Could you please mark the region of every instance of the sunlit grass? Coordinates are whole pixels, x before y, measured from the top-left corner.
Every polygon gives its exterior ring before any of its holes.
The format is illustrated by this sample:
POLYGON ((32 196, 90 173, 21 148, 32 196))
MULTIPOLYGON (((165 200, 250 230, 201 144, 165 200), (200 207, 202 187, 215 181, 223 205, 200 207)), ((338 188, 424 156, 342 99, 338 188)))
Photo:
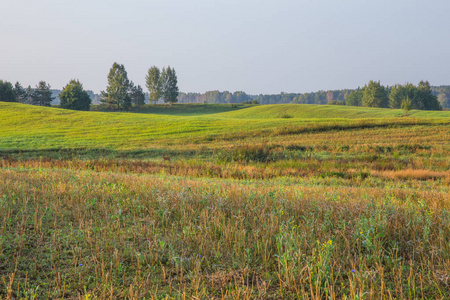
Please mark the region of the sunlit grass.
MULTIPOLYGON (((137 149, 154 148, 161 145, 168 146, 175 144, 182 145, 193 142, 200 143, 207 141, 214 142, 224 140, 230 141, 252 137, 264 137, 299 133, 311 131, 332 130, 386 126, 408 126, 412 124, 450 124, 450 118, 425 119, 413 118, 345 119, 338 120, 327 119, 293 118, 289 119, 271 118, 266 114, 277 115, 273 110, 278 109, 270 106, 262 106, 252 107, 229 113, 192 116, 184 116, 153 114, 116 113, 94 112, 78 112, 60 109, 39 107, 20 104, 0 103, 0 149, 25 149, 74 148, 86 147, 92 148, 127 149, 137 149), (237 116, 241 111, 256 116, 250 119, 237 116), (265 111, 266 113, 257 118, 258 112, 265 111)), ((391 117, 391 110, 381 110, 383 116, 391 117)), ((450 116, 450 112, 440 112, 445 116, 450 116)), ((380 111, 376 110, 377 114, 372 115, 379 118, 380 111)), ((292 110, 291 106, 286 106, 282 109, 292 110)), ((353 111, 362 108, 344 108, 353 111)), ((318 118, 320 114, 313 114, 318 118)), ((293 107, 302 107, 300 104, 293 107)), ((334 107, 338 112, 340 108, 334 107)))

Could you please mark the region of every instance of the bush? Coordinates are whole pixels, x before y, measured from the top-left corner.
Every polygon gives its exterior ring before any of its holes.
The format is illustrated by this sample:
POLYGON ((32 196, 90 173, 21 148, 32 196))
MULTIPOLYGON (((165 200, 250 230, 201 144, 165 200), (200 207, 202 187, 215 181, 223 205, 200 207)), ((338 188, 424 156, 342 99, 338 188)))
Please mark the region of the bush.
POLYGON ((230 150, 225 150, 220 153, 219 158, 220 160, 228 162, 242 162, 246 163, 251 162, 260 162, 264 163, 276 160, 276 155, 271 149, 271 148, 265 145, 245 145, 243 146, 239 146, 234 148, 230 150))
POLYGON ((281 118, 293 118, 293 116, 285 113, 286 114, 282 114, 277 117, 281 118))

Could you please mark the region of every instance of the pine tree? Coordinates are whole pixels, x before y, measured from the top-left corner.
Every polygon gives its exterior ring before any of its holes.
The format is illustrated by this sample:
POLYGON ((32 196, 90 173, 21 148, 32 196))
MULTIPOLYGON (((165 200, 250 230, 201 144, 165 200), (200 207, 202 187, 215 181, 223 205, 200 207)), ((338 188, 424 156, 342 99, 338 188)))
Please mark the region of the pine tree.
POLYGON ((21 103, 26 103, 27 97, 27 91, 23 88, 19 82, 16 82, 14 88, 14 92, 17 98, 17 101, 21 103))
POLYGON ((31 97, 31 101, 33 105, 46 106, 51 106, 51 103, 54 98, 52 95, 51 86, 44 81, 40 81, 36 87, 36 88, 32 93, 31 97))
POLYGON ((137 107, 141 107, 144 106, 145 102, 145 95, 141 86, 140 85, 134 86, 134 83, 132 82, 131 81, 130 86, 131 86, 129 96, 131 100, 131 103, 137 107))

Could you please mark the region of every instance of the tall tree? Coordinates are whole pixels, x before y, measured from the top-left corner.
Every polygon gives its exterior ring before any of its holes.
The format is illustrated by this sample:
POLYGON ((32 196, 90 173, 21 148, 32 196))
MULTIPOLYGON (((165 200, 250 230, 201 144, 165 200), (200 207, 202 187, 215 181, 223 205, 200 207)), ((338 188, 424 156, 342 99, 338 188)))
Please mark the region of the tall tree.
POLYGON ((439 102, 437 97, 432 93, 432 89, 427 81, 421 81, 418 86, 408 83, 404 85, 396 85, 392 87, 389 96, 390 101, 388 105, 392 108, 401 108, 402 101, 408 98, 411 102, 411 109, 430 110, 441 110, 442 108, 439 102))
POLYGON ((362 105, 362 106, 369 107, 375 107, 384 108, 388 107, 388 99, 386 91, 386 89, 380 84, 379 80, 378 82, 374 81, 370 81, 365 87, 363 92, 362 105))
POLYGON ((130 85, 131 86, 130 91, 129 97, 130 97, 132 104, 136 106, 137 107, 142 107, 145 103, 145 95, 141 86, 139 85, 135 86, 133 82, 131 82, 130 85))
POLYGON ((16 102, 17 98, 15 93, 14 92, 13 85, 9 82, 1 80, 0 81, 0 101, 9 102, 16 102))
POLYGON ((362 105, 363 91, 364 90, 358 89, 350 93, 347 97, 345 104, 351 106, 360 106, 362 105))
POLYGON ((62 108, 76 110, 89 111, 91 103, 91 99, 89 95, 83 88, 82 84, 77 80, 73 79, 64 87, 62 91, 59 95, 60 100, 60 104, 62 108))
POLYGON ((178 101, 177 96, 178 98, 179 90, 177 84, 177 78, 175 70, 168 66, 167 68, 163 68, 162 72, 161 73, 161 83, 162 97, 165 103, 169 103, 171 107, 173 105, 172 104, 178 101))
POLYGON ((26 90, 26 96, 25 103, 28 104, 33 104, 33 92, 34 92, 32 88, 31 89, 31 85, 29 85, 26 90))
POLYGON ((392 87, 389 94, 389 107, 397 109, 402 107, 401 106, 402 102, 407 98, 409 98, 413 106, 416 96, 416 88, 413 84, 409 83, 408 83, 404 85, 401 85, 397 84, 392 87))
POLYGON ((442 110, 442 108, 436 96, 432 94, 432 91, 430 85, 428 81, 422 81, 418 84, 417 91, 417 102, 420 103, 420 108, 417 109, 430 110, 442 110))
POLYGON ((115 62, 112 66, 108 75, 108 85, 106 91, 102 91, 102 96, 100 100, 101 102, 107 104, 108 108, 127 109, 131 108, 131 100, 129 96, 130 84, 127 74, 123 64, 119 64, 115 62))
POLYGON ((232 94, 234 99, 235 100, 231 102, 238 103, 250 101, 250 98, 245 92, 241 91, 236 91, 232 94))
POLYGON ((54 98, 52 95, 51 86, 44 81, 40 81, 34 90, 31 97, 32 99, 32 103, 33 105, 46 106, 51 106, 51 103, 54 98))
POLYGON ((17 98, 17 101, 21 103, 26 103, 27 97, 27 92, 22 86, 19 82, 16 82, 14 88, 14 92, 17 98))
POLYGON ((158 67, 154 66, 152 66, 148 71, 147 75, 146 76, 146 86, 149 92, 149 101, 154 103, 155 104, 161 97, 162 92, 161 81, 161 73, 158 67))

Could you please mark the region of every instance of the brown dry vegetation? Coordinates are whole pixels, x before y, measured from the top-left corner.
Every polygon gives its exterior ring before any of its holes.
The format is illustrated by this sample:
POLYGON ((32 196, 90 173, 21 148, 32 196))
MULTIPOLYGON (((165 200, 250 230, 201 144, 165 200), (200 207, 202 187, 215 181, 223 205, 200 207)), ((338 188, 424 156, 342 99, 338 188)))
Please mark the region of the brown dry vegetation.
POLYGON ((395 298, 445 298, 449 296, 450 254, 450 205, 447 191, 403 188, 399 185, 388 188, 349 187, 298 185, 288 187, 283 184, 257 181, 244 185, 240 183, 214 180, 191 180, 174 177, 159 178, 147 175, 132 175, 85 171, 3 169, 0 173, 1 187, 0 256, 9 260, 1 260, 0 276, 4 284, 3 295, 35 295, 39 298, 85 297, 89 294, 96 298, 155 298, 162 295, 225 298, 337 298, 362 296, 366 299, 395 298))

